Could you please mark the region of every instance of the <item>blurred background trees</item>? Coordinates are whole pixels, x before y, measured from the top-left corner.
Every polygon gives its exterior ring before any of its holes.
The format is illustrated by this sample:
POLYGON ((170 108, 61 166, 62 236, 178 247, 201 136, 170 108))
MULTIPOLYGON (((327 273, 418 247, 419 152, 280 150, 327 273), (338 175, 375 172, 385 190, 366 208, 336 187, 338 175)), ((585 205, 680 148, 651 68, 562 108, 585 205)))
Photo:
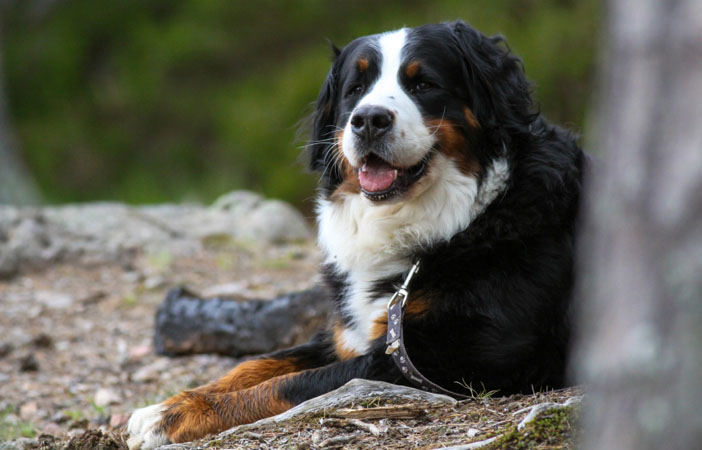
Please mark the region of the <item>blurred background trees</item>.
POLYGON ((208 201, 231 189, 248 188, 301 205, 313 196, 315 177, 304 173, 296 162, 305 139, 296 139, 297 122, 308 113, 329 67, 329 51, 325 37, 342 46, 356 36, 435 21, 463 18, 487 34, 502 33, 525 62, 527 75, 535 82, 535 92, 547 117, 582 132, 590 101, 599 24, 599 2, 595 0, 506 0, 384 1, 362 0, 329 2, 324 0, 235 2, 228 0, 114 0, 0 0, 0 53, 4 61, 4 82, 7 110, 24 162, 36 179, 43 197, 48 203, 110 199, 135 203, 191 200, 208 201))

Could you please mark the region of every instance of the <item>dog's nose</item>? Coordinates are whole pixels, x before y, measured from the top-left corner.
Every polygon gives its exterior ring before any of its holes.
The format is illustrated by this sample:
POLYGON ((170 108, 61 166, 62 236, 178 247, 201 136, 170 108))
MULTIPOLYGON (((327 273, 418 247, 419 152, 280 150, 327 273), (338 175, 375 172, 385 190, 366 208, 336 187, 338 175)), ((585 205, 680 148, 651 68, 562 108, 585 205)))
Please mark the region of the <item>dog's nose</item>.
POLYGON ((390 110, 384 107, 375 105, 364 105, 356 110, 351 119, 351 123, 352 131, 358 136, 369 142, 381 137, 392 128, 394 121, 394 115, 390 110))

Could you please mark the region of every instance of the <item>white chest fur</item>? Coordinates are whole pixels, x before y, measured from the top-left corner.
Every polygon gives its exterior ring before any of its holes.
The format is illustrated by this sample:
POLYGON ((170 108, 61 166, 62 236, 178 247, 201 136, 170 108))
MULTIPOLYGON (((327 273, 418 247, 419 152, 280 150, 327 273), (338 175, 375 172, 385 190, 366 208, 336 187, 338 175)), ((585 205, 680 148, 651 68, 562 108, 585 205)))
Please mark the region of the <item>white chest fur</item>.
POLYGON ((462 174, 451 160, 441 154, 436 154, 430 168, 421 183, 420 192, 416 192, 406 201, 384 204, 375 204, 359 194, 349 194, 337 200, 320 199, 318 205, 319 243, 326 256, 326 263, 332 264, 339 274, 346 275, 348 284, 344 312, 352 318, 352 326, 344 330, 344 341, 349 350, 362 353, 367 352, 373 321, 384 315, 388 297, 372 298, 370 290, 375 282, 404 273, 410 268, 412 253, 422 247, 448 240, 457 233, 466 229, 472 220, 490 203, 505 186, 508 175, 507 161, 498 160, 490 167, 480 188, 475 177, 462 174))

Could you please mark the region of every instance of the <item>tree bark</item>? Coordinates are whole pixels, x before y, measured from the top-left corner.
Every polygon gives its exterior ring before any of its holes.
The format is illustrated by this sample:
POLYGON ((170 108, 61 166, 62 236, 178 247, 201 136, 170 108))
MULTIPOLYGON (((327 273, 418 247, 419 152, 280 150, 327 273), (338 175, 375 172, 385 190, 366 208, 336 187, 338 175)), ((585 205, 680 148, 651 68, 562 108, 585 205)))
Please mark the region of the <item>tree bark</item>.
MULTIPOLYGON (((0 204, 36 204, 39 200, 39 195, 34 181, 19 157, 17 144, 11 129, 7 112, 4 91, 5 84, 4 79, 2 55, 2 25, 0 22, 0 204)), ((0 14, 2 11, 2 5, 0 5, 0 14)))
POLYGON ((608 4, 608 39, 598 117, 599 145, 605 160, 595 171, 588 191, 579 294, 581 325, 573 365, 579 381, 589 386, 584 416, 584 449, 697 449, 702 442, 701 385, 702 375, 702 147, 702 3, 698 0, 610 0, 608 4))

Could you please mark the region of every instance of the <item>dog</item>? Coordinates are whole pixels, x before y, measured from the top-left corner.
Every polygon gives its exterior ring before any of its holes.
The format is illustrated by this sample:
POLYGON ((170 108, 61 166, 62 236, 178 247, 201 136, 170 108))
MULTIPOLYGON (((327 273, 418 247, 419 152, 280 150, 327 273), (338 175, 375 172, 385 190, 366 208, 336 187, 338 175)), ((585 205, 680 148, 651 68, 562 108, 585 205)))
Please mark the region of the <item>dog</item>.
POLYGON ((401 349, 413 361, 414 372, 434 386, 458 396, 477 390, 497 391, 499 395, 562 387, 565 383, 574 272, 575 233, 585 156, 570 133, 547 122, 534 103, 520 59, 511 53, 502 37, 487 37, 461 21, 421 26, 358 38, 342 49, 334 48, 334 61, 318 97, 312 121, 312 135, 306 149, 310 167, 320 173, 318 204, 318 240, 325 257, 321 271, 336 311, 329 328, 306 344, 244 362, 220 379, 134 412, 128 422, 129 447, 149 449, 165 443, 187 441, 277 414, 358 378, 413 385, 412 378, 393 356, 388 333, 388 302, 397 292, 404 298, 401 349))

